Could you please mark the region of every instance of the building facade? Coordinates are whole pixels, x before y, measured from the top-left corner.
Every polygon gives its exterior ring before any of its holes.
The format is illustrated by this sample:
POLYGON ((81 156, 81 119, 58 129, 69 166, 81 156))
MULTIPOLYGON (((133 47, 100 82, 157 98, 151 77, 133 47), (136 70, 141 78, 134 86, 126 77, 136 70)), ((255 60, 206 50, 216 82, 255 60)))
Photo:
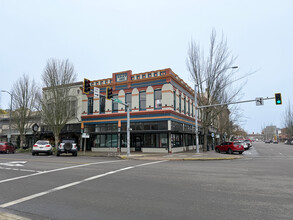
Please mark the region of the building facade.
POLYGON ((144 73, 132 74, 131 70, 117 73, 113 73, 111 78, 91 81, 91 88, 98 87, 100 90, 100 96, 96 97, 92 92, 83 96, 82 105, 82 117, 81 127, 85 133, 89 133, 89 137, 86 142, 87 148, 93 151, 126 151, 126 128, 127 114, 124 105, 112 101, 105 98, 107 86, 113 88, 113 98, 118 99, 130 105, 130 121, 131 133, 130 143, 131 151, 154 152, 176 152, 195 149, 195 119, 194 90, 187 85, 183 80, 170 69, 164 69, 144 73))

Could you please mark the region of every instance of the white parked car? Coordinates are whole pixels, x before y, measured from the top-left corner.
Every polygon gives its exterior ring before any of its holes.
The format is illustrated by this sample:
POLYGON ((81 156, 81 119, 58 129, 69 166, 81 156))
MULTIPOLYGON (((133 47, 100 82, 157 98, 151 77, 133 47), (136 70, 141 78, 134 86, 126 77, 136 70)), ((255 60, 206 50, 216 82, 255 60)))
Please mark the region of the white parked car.
POLYGON ((38 155, 40 153, 46 153, 48 155, 52 155, 53 153, 53 148, 48 140, 41 140, 37 141, 33 146, 32 153, 33 156, 37 154, 38 155))
POLYGON ((238 144, 243 146, 244 148, 244 150, 248 150, 249 149, 249 145, 245 142, 235 142, 238 144))

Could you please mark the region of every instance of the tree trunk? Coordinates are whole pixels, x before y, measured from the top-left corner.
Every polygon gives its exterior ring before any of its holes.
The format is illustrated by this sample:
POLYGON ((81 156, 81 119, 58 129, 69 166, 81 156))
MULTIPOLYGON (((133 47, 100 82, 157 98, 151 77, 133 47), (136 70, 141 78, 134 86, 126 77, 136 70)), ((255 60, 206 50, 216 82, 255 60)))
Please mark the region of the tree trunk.
POLYGON ((20 149, 23 149, 24 135, 22 134, 20 134, 20 149))
POLYGON ((58 134, 54 134, 55 140, 55 149, 57 150, 58 149, 59 137, 59 132, 58 134))
POLYGON ((209 129, 207 128, 208 127, 204 128, 204 141, 203 148, 203 152, 206 152, 207 150, 207 145, 208 133, 209 129))

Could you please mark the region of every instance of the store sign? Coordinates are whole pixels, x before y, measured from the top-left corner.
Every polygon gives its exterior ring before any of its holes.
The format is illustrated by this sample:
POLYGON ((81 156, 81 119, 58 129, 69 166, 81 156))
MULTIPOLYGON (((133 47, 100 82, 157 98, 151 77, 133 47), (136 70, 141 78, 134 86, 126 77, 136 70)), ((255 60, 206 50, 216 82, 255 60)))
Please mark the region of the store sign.
POLYGON ((117 74, 116 77, 116 82, 120 82, 127 81, 127 73, 123 73, 121 74, 117 74))

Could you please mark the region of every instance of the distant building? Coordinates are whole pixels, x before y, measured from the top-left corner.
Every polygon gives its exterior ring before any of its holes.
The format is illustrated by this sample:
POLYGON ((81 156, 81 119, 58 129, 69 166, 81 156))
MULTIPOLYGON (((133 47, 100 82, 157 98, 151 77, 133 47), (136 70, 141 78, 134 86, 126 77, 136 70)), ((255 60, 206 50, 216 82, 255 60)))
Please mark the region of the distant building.
POLYGON ((271 140, 278 139, 279 141, 279 137, 281 133, 281 129, 280 129, 275 126, 271 125, 272 126, 266 126, 262 131, 263 136, 264 140, 271 140))

